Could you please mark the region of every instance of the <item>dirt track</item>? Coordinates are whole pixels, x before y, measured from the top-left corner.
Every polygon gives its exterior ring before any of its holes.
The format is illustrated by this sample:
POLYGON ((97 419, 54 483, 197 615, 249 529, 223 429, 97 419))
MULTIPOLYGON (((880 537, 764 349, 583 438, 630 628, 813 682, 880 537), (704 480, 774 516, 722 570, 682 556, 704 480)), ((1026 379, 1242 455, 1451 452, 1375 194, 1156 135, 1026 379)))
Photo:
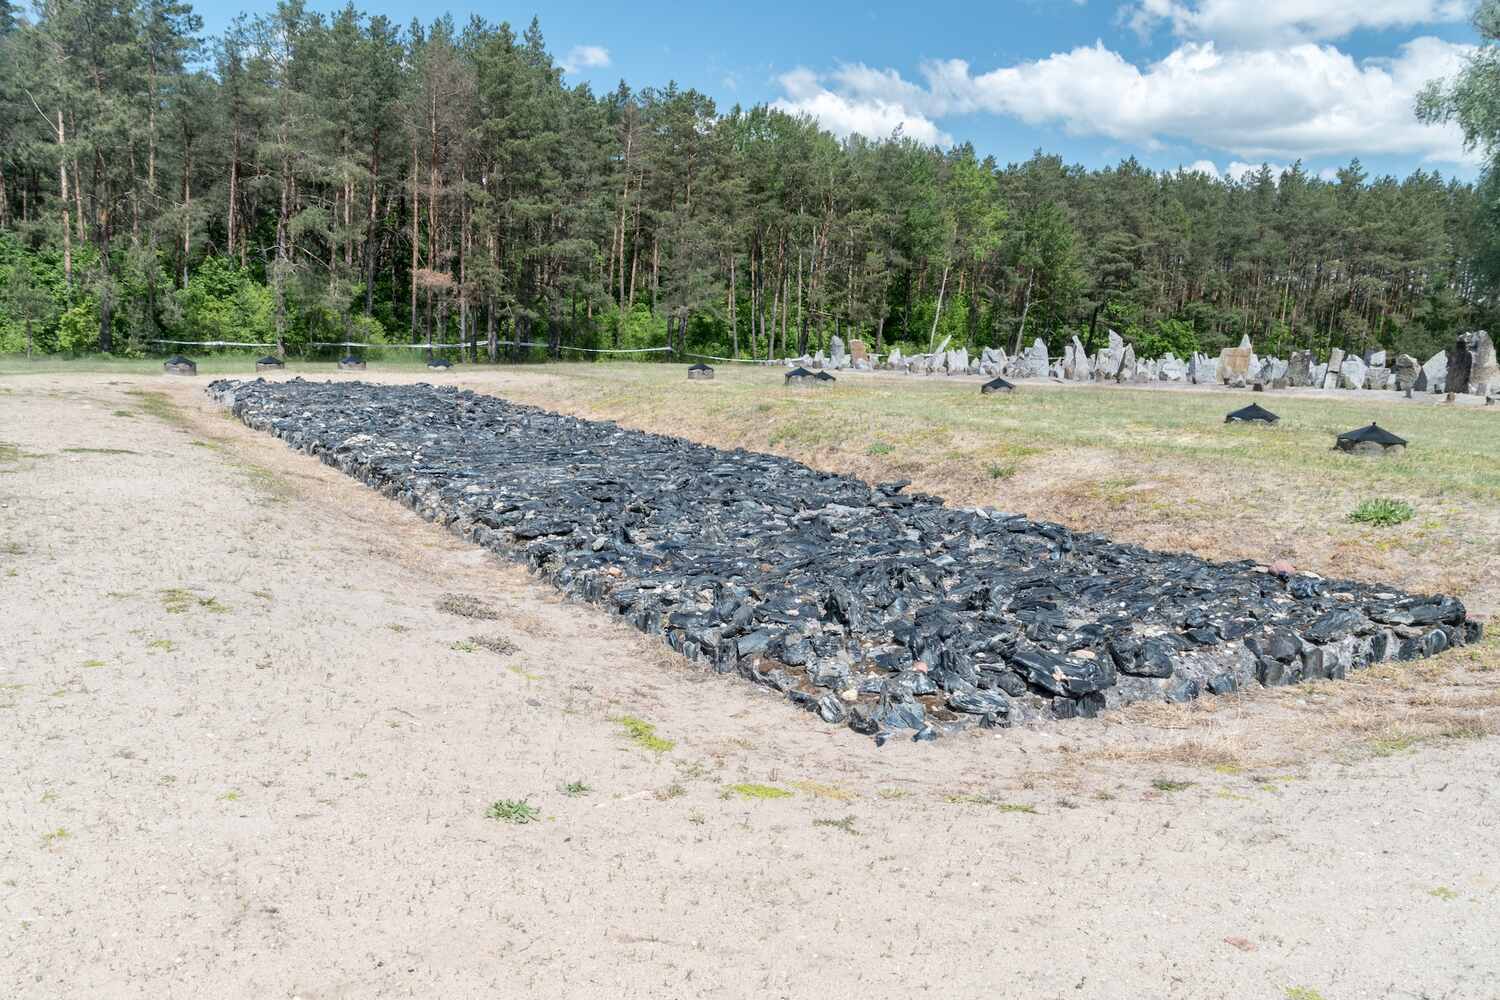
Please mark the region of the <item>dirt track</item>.
POLYGON ((1459 695, 1494 715, 1500 679, 1448 660, 1437 669, 1016 731, 881 749, 735 680, 712 677, 594 610, 565 604, 530 578, 276 441, 223 418, 201 393, 205 380, 41 375, 9 379, 0 392, 0 439, 17 447, 0 471, 0 696, 10 761, 0 791, 0 995, 28 997, 810 997, 1277 998, 1300 986, 1328 999, 1500 997, 1500 742, 1492 738, 1393 740, 1373 711, 1402 716, 1459 695), (478 622, 435 610, 444 593, 481 595, 500 619, 478 622), (660 754, 631 744, 613 718, 644 718, 676 746, 660 754), (495 799, 528 799, 543 819, 521 826, 485 818, 495 799), (786 799, 746 799, 731 787, 745 782, 788 790, 786 799), (498 635, 518 648, 500 656, 468 641, 498 635))

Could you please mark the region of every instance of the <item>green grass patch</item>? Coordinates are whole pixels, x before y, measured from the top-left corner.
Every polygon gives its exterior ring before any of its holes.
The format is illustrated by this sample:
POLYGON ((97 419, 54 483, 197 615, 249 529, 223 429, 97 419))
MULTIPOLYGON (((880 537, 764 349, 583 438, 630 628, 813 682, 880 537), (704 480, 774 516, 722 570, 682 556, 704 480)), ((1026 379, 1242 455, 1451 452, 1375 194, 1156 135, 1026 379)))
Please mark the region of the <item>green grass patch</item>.
POLYGON ((625 715, 612 720, 621 727, 624 733, 636 746, 659 754, 672 750, 676 745, 674 741, 658 736, 655 725, 633 716, 625 715))
POLYGON ((1458 898, 1459 894, 1450 888, 1445 886, 1438 886, 1428 891, 1429 895, 1444 901, 1452 901, 1458 898))
POLYGON ((51 846, 57 843, 70 838, 71 834, 65 827, 59 827, 42 835, 42 842, 44 846, 51 846))
POLYGON ((788 798, 794 796, 791 791, 774 786, 754 783, 739 783, 731 785, 726 788, 726 797, 736 797, 749 800, 766 800, 788 798))
POLYGON ((560 789, 565 796, 572 797, 580 797, 588 795, 594 790, 582 781, 576 781, 563 784, 560 789))
POLYGON ((874 441, 866 449, 867 454, 871 456, 880 456, 889 454, 894 450, 892 445, 882 441, 874 441))
POLYGON ((486 809, 485 817, 507 823, 521 825, 537 822, 541 819, 541 812, 524 799, 518 800, 497 800, 486 809))
POLYGON ((1387 498, 1378 498, 1361 501, 1348 515, 1350 521, 1380 527, 1391 527, 1411 520, 1415 513, 1413 508, 1408 502, 1387 498))
POLYGON ((1151 787, 1157 791, 1165 793, 1173 793, 1186 790, 1193 787, 1194 783, 1189 781, 1179 781, 1162 778, 1152 780, 1151 787))
POLYGON ((967 793, 958 793, 945 796, 945 801, 951 804, 972 805, 979 805, 992 808, 1001 813, 1030 814, 1037 814, 1037 810, 1029 804, 1007 802, 987 795, 967 793))
POLYGON ((137 455, 141 453, 129 449, 107 448, 77 447, 69 447, 61 449, 63 453, 78 454, 121 455, 137 455))
POLYGON ((818 827, 836 829, 853 836, 859 836, 859 832, 855 827, 856 816, 849 815, 839 819, 813 819, 813 826, 818 827))
POLYGON ((159 596, 164 610, 170 614, 184 614, 196 608, 200 608, 213 613, 224 613, 231 609, 212 596, 202 597, 185 588, 170 588, 159 591, 159 596))
POLYGON ((1377 757, 1388 757, 1407 752, 1415 748, 1420 741, 1416 735, 1408 733, 1395 733, 1370 740, 1370 747, 1372 754, 1377 757))
POLYGON ((140 412, 176 426, 186 425, 186 419, 180 409, 164 393, 139 390, 126 390, 125 394, 133 398, 140 412))
POLYGON ((157 639, 151 641, 147 644, 149 649, 156 650, 169 653, 175 651, 178 647, 175 642, 169 639, 157 639))
POLYGON ((1324 995, 1319 991, 1310 987, 1297 986, 1287 988, 1285 995, 1286 1000, 1325 1000, 1324 995))
POLYGON ((90 659, 82 662, 81 667, 92 669, 102 668, 106 666, 106 661, 95 659, 90 659))

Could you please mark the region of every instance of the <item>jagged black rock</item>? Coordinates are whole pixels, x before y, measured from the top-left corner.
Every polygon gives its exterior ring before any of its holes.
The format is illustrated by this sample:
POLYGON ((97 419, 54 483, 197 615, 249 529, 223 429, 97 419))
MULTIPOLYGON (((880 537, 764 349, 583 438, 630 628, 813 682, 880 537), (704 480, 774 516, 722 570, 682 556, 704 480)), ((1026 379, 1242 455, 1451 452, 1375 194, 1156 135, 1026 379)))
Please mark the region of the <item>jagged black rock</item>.
POLYGON ((296 381, 215 381, 207 390, 252 428, 268 431, 483 546, 525 563, 565 593, 606 608, 690 658, 772 688, 821 717, 884 741, 901 730, 925 740, 966 725, 1000 726, 1040 717, 1069 718, 1144 699, 1177 701, 1263 684, 1336 677, 1379 660, 1425 657, 1480 636, 1459 600, 1301 574, 1280 575, 1252 562, 1218 563, 1185 554, 1162 553, 991 509, 950 509, 939 498, 905 492, 906 482, 870 484, 767 454, 721 449, 554 413, 451 387, 296 381))

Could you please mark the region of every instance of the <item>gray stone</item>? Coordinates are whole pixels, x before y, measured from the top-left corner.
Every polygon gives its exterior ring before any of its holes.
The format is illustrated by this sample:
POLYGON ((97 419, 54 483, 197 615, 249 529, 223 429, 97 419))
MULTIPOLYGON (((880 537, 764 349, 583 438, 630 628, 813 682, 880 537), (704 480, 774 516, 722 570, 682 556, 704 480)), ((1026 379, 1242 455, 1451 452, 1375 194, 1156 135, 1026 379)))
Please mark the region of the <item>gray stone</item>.
POLYGON ((1049 362, 1046 345, 1042 340, 1036 339, 1026 353, 1028 373, 1033 377, 1046 378, 1049 371, 1049 362))
POLYGON ((1447 352, 1441 351, 1435 354, 1422 366, 1421 379, 1422 385, 1416 387, 1416 391, 1420 392, 1441 393, 1446 391, 1448 358, 1447 352))
POLYGON ((836 335, 831 338, 830 345, 830 362, 833 368, 841 369, 847 366, 848 358, 846 353, 844 341, 836 335))
POLYGON ((1348 356, 1344 360, 1339 370, 1339 386, 1346 389, 1360 389, 1364 387, 1367 369, 1362 359, 1356 356, 1348 356))
POLYGON ((1387 356, 1386 350, 1373 350, 1368 352, 1364 360, 1368 366, 1375 368, 1386 368, 1387 356))
POLYGON ((1345 355, 1343 350, 1335 348, 1331 351, 1329 360, 1327 365, 1325 378, 1319 384, 1320 389, 1337 388, 1345 355))
POLYGON ((1363 388, 1374 390, 1383 390, 1387 388, 1391 380, 1391 374, 1390 369, 1383 367, 1371 367, 1367 369, 1363 388))
POLYGON ((1406 354, 1399 354, 1395 360, 1394 365, 1395 387, 1400 391, 1405 391, 1413 387, 1421 370, 1421 364, 1413 357, 1406 354))
POLYGON ((1294 351, 1291 355, 1287 369, 1286 378, 1291 386, 1308 386, 1312 384, 1313 353, 1309 351, 1294 351))
POLYGON ((1459 336, 1447 356, 1447 391, 1459 393, 1487 394, 1491 386, 1500 380, 1500 370, 1497 366, 1494 345, 1485 331, 1473 331, 1459 336))
POLYGON ((1128 344, 1123 348, 1120 367, 1116 377, 1119 382, 1135 381, 1137 374, 1137 362, 1133 345, 1128 344))
POLYGON ((1247 337, 1240 347, 1232 348, 1224 348, 1220 353, 1216 370, 1218 379, 1222 383, 1230 384, 1243 383, 1252 377, 1251 363, 1254 356, 1247 337))

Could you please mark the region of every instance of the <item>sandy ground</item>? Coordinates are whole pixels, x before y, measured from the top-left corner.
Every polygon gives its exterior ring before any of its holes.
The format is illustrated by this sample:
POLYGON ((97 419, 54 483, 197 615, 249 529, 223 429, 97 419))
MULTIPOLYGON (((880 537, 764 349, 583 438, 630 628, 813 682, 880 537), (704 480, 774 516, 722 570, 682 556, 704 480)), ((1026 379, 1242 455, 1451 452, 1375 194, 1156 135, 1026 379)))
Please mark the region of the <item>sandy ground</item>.
POLYGON ((593 609, 563 603, 547 588, 309 458, 224 418, 201 393, 206 380, 34 374, 0 383, 0 439, 15 447, 0 467, 0 717, 6 730, 0 791, 0 995, 7 997, 629 997, 1426 998, 1500 998, 1500 739, 1431 729, 1433 706, 1487 724, 1500 704, 1500 671, 1470 668, 1457 657, 1348 682, 1133 710, 1109 718, 888 747, 819 723, 768 693, 705 673, 593 609), (613 719, 644 718, 674 746, 659 753, 632 743, 613 719), (436 610, 448 593, 476 595, 500 617, 477 621, 436 610), (526 825, 486 818, 488 806, 525 798, 541 815, 526 825), (744 798, 738 783, 776 786, 787 798, 744 798), (502 656, 468 640, 506 638, 517 650, 502 656))

